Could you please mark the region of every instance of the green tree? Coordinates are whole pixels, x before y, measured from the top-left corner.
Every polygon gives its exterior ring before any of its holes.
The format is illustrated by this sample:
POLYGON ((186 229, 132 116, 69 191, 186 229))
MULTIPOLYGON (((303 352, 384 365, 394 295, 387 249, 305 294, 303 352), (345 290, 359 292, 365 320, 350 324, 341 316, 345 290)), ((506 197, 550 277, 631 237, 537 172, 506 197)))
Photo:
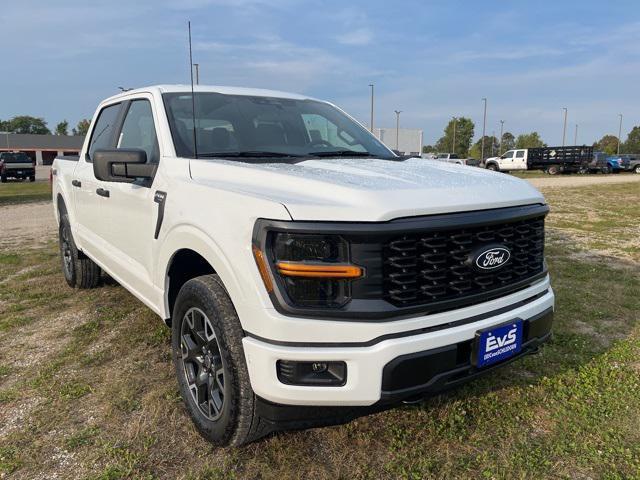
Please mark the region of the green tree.
POLYGON ((64 135, 64 136, 68 135, 68 130, 69 124, 67 120, 63 120, 56 125, 55 132, 56 135, 64 135))
POLYGON ((455 153, 462 157, 467 156, 469 151, 474 133, 474 124, 472 120, 464 117, 450 120, 444 130, 444 135, 436 142, 435 147, 436 151, 444 153, 444 152, 455 153), (454 122, 455 124, 455 148, 453 145, 454 122))
POLYGON ((78 123, 76 127, 72 129, 72 134, 75 136, 86 136, 87 133, 90 125, 90 121, 87 119, 83 119, 78 122, 78 123))
POLYGON ((502 140, 502 144, 500 149, 502 153, 515 148, 515 137, 512 133, 508 132, 504 132, 502 140))
MULTIPOLYGON (((494 156, 498 155, 499 149, 499 144, 498 139, 494 136, 484 136, 484 159, 494 156)), ((477 159, 481 159, 482 147, 482 139, 480 139, 470 148, 468 156, 477 159)))
POLYGON ((47 124, 44 119, 30 116, 16 116, 9 121, 9 126, 8 131, 20 134, 51 134, 50 130, 47 128, 47 124))
POLYGON ((522 134, 518 136, 515 142, 515 148, 521 149, 530 148, 542 147, 547 146, 536 131, 526 134, 522 134))
POLYGON ((436 151, 435 147, 432 145, 424 145, 422 148, 422 153, 435 153, 436 151))
POLYGON ((609 134, 605 135, 598 141, 593 144, 594 150, 598 151, 602 151, 610 155, 613 155, 617 153, 618 145, 618 137, 614 135, 609 134))
POLYGON ((634 126, 630 132, 624 145, 624 153, 631 153, 636 154, 640 153, 640 126, 634 126))
POLYGON ((0 131, 5 132, 10 131, 10 123, 11 122, 7 121, 0 120, 0 131))

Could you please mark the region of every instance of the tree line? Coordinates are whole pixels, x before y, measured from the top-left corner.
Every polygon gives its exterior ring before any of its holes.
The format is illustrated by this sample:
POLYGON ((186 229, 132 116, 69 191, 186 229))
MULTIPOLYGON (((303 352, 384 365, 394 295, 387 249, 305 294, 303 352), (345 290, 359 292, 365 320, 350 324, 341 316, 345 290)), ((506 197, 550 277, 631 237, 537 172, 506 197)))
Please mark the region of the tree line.
MULTIPOLYGON (((480 159, 482 155, 482 138, 473 143, 475 124, 470 118, 460 117, 449 121, 444 130, 443 134, 434 145, 423 145, 423 153, 455 153, 462 157, 470 157, 480 159)), ((484 137, 484 159, 492 156, 496 156, 511 149, 520 149, 542 147, 547 146, 537 131, 515 135, 508 131, 503 133, 502 142, 494 135, 484 137)), ((635 126, 628 135, 626 141, 620 144, 620 153, 640 153, 640 126, 635 126)), ((603 136, 600 140, 593 143, 594 150, 603 151, 610 155, 616 154, 618 147, 618 136, 608 134, 603 136)))
MULTIPOLYGON (((48 128, 47 123, 43 118, 24 115, 22 116, 16 116, 9 120, 0 120, 0 131, 21 134, 52 134, 52 131, 48 128)), ((85 136, 90 125, 90 120, 86 119, 81 119, 75 127, 71 129, 71 135, 85 136)), ((69 123, 66 119, 57 124, 53 132, 56 135, 69 135, 69 123)))

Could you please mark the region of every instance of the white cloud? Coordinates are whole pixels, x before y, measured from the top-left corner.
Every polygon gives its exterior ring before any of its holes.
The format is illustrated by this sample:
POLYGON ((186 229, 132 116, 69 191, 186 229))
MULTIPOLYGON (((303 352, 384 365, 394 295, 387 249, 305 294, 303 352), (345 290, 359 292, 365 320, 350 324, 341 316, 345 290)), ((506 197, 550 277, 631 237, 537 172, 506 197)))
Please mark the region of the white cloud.
POLYGON ((373 39, 373 32, 368 28, 358 28, 358 29, 339 35, 335 37, 338 42, 345 45, 359 46, 363 46, 367 45, 371 43, 373 39))

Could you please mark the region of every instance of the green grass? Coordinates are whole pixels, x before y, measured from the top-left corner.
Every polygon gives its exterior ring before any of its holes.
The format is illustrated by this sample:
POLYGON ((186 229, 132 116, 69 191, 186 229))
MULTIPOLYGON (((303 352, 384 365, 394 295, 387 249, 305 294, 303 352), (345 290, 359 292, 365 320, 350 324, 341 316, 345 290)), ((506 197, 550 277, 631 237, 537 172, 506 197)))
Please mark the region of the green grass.
POLYGON ((629 206, 640 204, 640 191, 624 184, 547 192, 551 207, 547 255, 557 302, 553 340, 540 351, 476 381, 415 406, 404 406, 335 427, 279 434, 240 449, 219 449, 205 442, 196 432, 182 406, 173 372, 168 333, 158 318, 118 285, 106 285, 91 291, 68 290, 60 273, 54 242, 26 257, 9 248, 0 255, 0 280, 12 276, 0 289, 0 410, 21 419, 14 428, 0 435, 0 474, 16 474, 19 478, 46 477, 107 479, 136 478, 226 479, 231 478, 293 479, 554 478, 640 478, 640 260, 627 252, 637 239, 626 230, 638 225, 638 214, 629 206), (39 359, 25 368, 22 364, 34 355, 39 359), (69 454, 62 463, 55 455, 69 454))
POLYGON ((0 183, 0 205, 49 200, 51 199, 51 191, 48 181, 25 182, 11 181, 6 183, 0 183))

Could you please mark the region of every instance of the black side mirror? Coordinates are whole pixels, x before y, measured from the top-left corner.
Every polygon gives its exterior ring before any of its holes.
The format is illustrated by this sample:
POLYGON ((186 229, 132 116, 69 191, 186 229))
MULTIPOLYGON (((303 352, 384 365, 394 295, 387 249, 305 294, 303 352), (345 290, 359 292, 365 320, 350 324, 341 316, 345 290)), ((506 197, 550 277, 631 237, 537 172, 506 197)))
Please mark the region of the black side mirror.
POLYGON ((149 180, 154 177, 157 165, 153 164, 147 164, 147 159, 146 152, 141 149, 115 149, 113 150, 96 150, 93 155, 93 167, 95 177, 100 180, 110 182, 131 183, 140 178, 149 180))

